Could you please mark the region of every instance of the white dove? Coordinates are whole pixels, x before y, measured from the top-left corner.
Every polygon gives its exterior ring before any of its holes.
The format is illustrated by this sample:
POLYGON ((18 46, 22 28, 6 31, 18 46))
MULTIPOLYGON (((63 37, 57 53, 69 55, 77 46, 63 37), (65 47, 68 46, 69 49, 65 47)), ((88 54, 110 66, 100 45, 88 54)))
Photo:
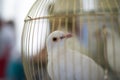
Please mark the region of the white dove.
POLYGON ((52 80, 104 80, 104 72, 102 68, 96 64, 93 60, 86 56, 76 51, 71 51, 73 50, 67 49, 67 48, 65 44, 66 44, 66 40, 71 37, 73 36, 69 33, 65 34, 64 32, 60 31, 55 31, 53 32, 48 36, 46 44, 47 45, 48 59, 48 65, 47 69, 50 76, 52 80))

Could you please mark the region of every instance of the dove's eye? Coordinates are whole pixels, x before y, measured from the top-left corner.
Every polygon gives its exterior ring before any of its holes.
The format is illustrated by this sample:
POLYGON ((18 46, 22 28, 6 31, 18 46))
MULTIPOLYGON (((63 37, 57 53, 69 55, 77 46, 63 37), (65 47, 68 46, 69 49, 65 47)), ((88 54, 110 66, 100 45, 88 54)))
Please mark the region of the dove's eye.
POLYGON ((55 37, 53 37, 53 41, 56 42, 57 40, 57 38, 55 37))

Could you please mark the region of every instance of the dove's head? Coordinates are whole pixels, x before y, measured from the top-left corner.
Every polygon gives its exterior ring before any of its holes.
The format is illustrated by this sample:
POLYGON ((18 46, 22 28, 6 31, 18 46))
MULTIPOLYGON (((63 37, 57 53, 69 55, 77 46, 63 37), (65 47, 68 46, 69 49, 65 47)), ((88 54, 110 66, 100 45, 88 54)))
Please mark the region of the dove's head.
POLYGON ((72 37, 73 36, 69 33, 65 33, 61 31, 55 31, 53 32, 48 36, 46 44, 47 46, 47 51, 49 52, 53 50, 54 50, 54 51, 59 49, 59 50, 63 48, 64 48, 65 42, 68 38, 72 37))

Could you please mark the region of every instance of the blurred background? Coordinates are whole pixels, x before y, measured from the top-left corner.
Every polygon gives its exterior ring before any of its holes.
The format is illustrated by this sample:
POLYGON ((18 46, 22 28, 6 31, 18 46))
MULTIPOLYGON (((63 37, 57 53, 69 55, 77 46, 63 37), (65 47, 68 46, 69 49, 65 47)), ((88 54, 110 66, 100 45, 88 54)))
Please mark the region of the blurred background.
POLYGON ((29 10, 35 1, 36 0, 0 0, 0 80, 25 80, 25 76, 22 63, 21 56, 21 39, 22 29, 24 24, 24 20, 29 10))
MULTIPOLYGON (((66 5, 59 7, 59 4, 64 2, 64 0, 52 0, 57 2, 54 2, 56 3, 45 0, 37 0, 38 1, 30 12, 29 11, 32 6, 36 0, 5 0, 0 0, 0 80, 24 80, 26 79, 25 75, 25 71, 23 69, 21 54, 21 39, 22 31, 24 24, 24 20, 29 18, 30 17, 26 17, 28 12, 30 13, 27 15, 31 17, 36 17, 52 15, 63 15, 66 11, 66 5), (36 12, 39 11, 39 15, 35 15, 38 13, 32 13, 36 11, 36 12), (41 5, 45 4, 46 1, 46 5, 41 5), (52 9, 51 10, 51 11, 48 10, 52 9)), ((108 13, 112 11, 114 13, 119 13, 120 11, 119 7, 120 3, 120 0, 115 0, 117 3, 117 6, 115 2, 113 3, 114 0, 79 0, 77 0, 81 2, 77 4, 79 8, 78 7, 80 13, 89 13, 94 15, 92 16, 80 15, 79 20, 77 17, 75 29, 77 30, 75 34, 77 36, 78 42, 75 43, 78 44, 77 48, 79 48, 80 47, 78 43, 79 42, 84 45, 85 48, 88 48, 88 40, 90 40, 92 45, 93 42, 94 44, 92 49, 90 49, 92 53, 96 53, 96 54, 93 54, 93 59, 99 64, 103 67, 104 67, 102 61, 101 63, 96 60, 96 58, 97 52, 100 53, 100 51, 98 52, 96 48, 97 42, 96 40, 96 44, 94 40, 95 36, 94 39, 92 34, 91 39, 92 40, 88 39, 88 29, 93 33, 95 33, 96 29, 99 27, 107 26, 108 29, 109 27, 112 32, 113 28, 119 38, 120 34, 120 15, 114 16, 111 19, 111 15, 107 15, 97 16, 96 18, 96 12, 98 13, 100 12, 104 14, 104 12, 108 13), (110 2, 109 8, 107 4, 106 6, 106 1, 110 2), (80 36, 80 32, 83 34, 81 39, 80 36), (79 30, 80 26, 82 28, 79 32, 79 30), (113 21, 110 20, 113 18, 113 21), (102 2, 102 7, 101 5, 102 2), (93 27, 91 28, 88 27, 93 27)), ((31 43, 29 47, 30 47, 31 50, 31 45, 33 44, 33 51, 35 48, 35 52, 33 52, 32 60, 34 60, 34 63, 38 63, 41 62, 45 63, 45 70, 47 73, 46 68, 46 62, 47 64, 46 58, 46 54, 47 54, 45 45, 46 34, 45 34, 47 30, 45 29, 48 29, 48 33, 52 32, 52 28, 51 25, 54 24, 56 29, 54 30, 58 29, 58 25, 60 21, 61 20, 62 21, 60 25, 62 25, 64 29, 65 27, 65 19, 59 19, 55 19, 55 22, 50 20, 40 20, 32 23, 36 23, 36 25, 30 25, 33 26, 35 26, 35 30, 31 30, 35 32, 33 43, 32 43, 28 41, 27 43, 31 43), (40 49, 40 45, 42 45, 42 48, 40 49), (39 33, 37 33, 37 30, 39 30, 39 33), (38 53, 36 49, 39 49, 38 53), (42 37, 43 33, 45 36, 42 37), (40 41, 41 39, 42 38, 42 41, 40 41), (36 40, 38 39, 39 41, 36 40)), ((44 77, 46 77, 39 73, 36 67, 38 64, 34 64, 35 72, 37 74, 33 74, 34 78, 38 79, 41 75, 44 77)), ((72 32, 72 19, 70 18, 68 22, 69 24, 69 32, 72 32)), ((118 55, 116 55, 117 63, 119 62, 119 58, 118 58, 120 55, 118 51, 118 55)), ((24 54, 30 55, 30 62, 31 60, 31 52, 28 54, 25 52, 24 54)), ((32 70, 31 72, 28 66, 26 70, 30 71, 27 73, 33 72, 32 70)), ((74 0, 69 0, 71 6, 74 0)), ((102 59, 103 55, 99 56, 103 62, 105 61, 102 59)), ((33 68, 34 67, 30 64, 26 65, 33 68)), ((110 57, 113 62, 113 56, 114 55, 110 56, 110 57)), ((117 68, 118 69, 120 74, 119 64, 117 68)), ((26 24, 26 27, 30 27, 31 26, 26 24)), ((72 6, 68 7, 71 9, 72 6)), ((26 28, 26 33, 27 33, 27 29, 26 28)), ((32 39, 34 37, 29 38, 32 39)), ((98 42, 99 43, 100 39, 98 42)), ((28 77, 30 76, 29 74, 28 77)))

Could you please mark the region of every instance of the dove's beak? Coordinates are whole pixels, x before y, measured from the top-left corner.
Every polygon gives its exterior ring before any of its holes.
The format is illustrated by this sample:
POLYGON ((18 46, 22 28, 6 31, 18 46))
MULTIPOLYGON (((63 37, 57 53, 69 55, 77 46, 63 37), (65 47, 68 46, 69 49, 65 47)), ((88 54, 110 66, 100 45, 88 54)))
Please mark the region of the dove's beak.
POLYGON ((65 38, 71 38, 72 36, 72 34, 71 33, 67 33, 65 36, 65 38))
POLYGON ((72 34, 68 33, 63 36, 59 38, 61 39, 68 38, 70 38, 72 37, 72 34))

